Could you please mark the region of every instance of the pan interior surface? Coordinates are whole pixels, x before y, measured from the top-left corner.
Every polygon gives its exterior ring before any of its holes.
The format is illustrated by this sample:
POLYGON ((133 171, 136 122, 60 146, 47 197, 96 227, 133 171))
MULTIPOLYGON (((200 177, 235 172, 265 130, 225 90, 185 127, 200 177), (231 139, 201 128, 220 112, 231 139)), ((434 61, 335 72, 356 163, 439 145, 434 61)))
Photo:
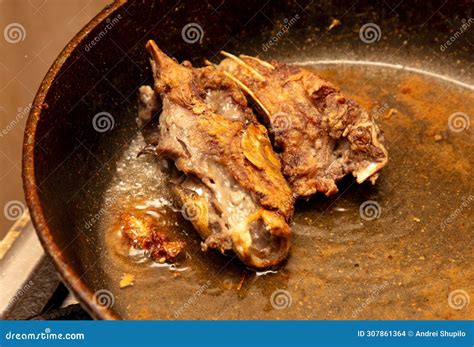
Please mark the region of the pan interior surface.
POLYGON ((469 5, 441 0, 425 1, 423 12, 408 2, 388 1, 359 1, 346 6, 339 2, 289 1, 210 1, 192 3, 161 0, 119 1, 107 8, 69 43, 43 82, 28 121, 24 147, 24 177, 27 204, 41 240, 65 281, 94 318, 109 318, 142 319, 471 319, 474 305, 453 306, 453 294, 474 293, 472 238, 474 195, 472 173, 474 147, 470 112, 474 109, 472 55, 473 29, 467 30, 452 45, 439 47, 471 16, 469 5), (169 206, 169 191, 156 159, 150 156, 135 157, 145 145, 136 124, 138 87, 152 83, 149 59, 144 47, 148 39, 154 39, 165 52, 179 61, 188 60, 201 67, 205 58, 217 63, 220 50, 299 64, 314 70, 373 113, 384 132, 390 157, 375 186, 368 184, 357 185, 350 176, 340 182, 338 195, 328 198, 321 195, 297 203, 293 227, 294 241, 289 259, 279 270, 257 273, 245 268, 236 258, 200 250, 200 239, 180 213, 169 206), (169 238, 186 241, 185 258, 172 266, 150 262, 145 255, 133 250, 120 238, 120 216, 126 211, 156 216, 170 231, 169 238), (375 40, 362 40, 361 29, 367 23, 377 30, 375 40), (182 34, 192 23, 199 40, 182 34))
POLYGON ((469 88, 434 77, 410 71, 368 64, 347 64, 310 61, 302 64, 342 88, 343 92, 371 111, 384 130, 390 154, 390 163, 383 171, 375 186, 368 183, 359 185, 350 177, 341 182, 339 194, 329 199, 319 194, 308 201, 298 201, 294 218, 294 242, 288 262, 280 270, 257 273, 247 269, 236 259, 213 252, 204 253, 200 249, 200 241, 188 222, 177 212, 160 217, 172 231, 171 237, 187 241, 185 259, 171 266, 151 262, 141 254, 132 251, 121 239, 117 218, 123 211, 132 210, 153 213, 169 202, 166 184, 154 158, 135 156, 145 143, 137 130, 135 138, 119 159, 116 173, 105 195, 106 211, 100 225, 100 241, 105 252, 100 261, 107 274, 106 286, 116 297, 114 309, 127 319, 436 319, 469 318, 469 311, 455 311, 448 304, 448 295, 455 289, 472 290, 472 270, 471 233, 473 229, 472 210, 474 199, 471 180, 473 144, 469 131, 456 131, 447 119, 458 110, 474 109, 474 99, 469 88), (123 274, 133 274, 134 285, 121 289, 119 284, 123 274))

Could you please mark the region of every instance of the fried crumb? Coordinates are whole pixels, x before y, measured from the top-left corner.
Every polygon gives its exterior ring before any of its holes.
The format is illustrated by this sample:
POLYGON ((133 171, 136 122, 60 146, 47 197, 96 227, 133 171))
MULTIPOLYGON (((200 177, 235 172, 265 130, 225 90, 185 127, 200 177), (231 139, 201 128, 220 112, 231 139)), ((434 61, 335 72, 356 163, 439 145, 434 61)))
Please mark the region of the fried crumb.
POLYGON ((385 118, 387 119, 391 119, 390 118, 398 113, 398 110, 395 108, 390 108, 388 112, 388 113, 385 118))
POLYGON ((442 140, 442 136, 440 134, 436 134, 435 136, 434 134, 434 139, 437 143, 438 142, 442 140))
POLYGON ((151 258, 161 264, 167 262, 171 263, 176 261, 178 257, 182 252, 185 246, 185 242, 181 241, 170 241, 163 231, 159 230, 153 219, 149 218, 139 218, 128 213, 123 213, 120 217, 123 233, 134 245, 134 246, 145 250, 149 252, 151 258))
POLYGON ((332 29, 341 25, 342 24, 340 20, 338 19, 333 19, 331 23, 328 28, 328 31, 332 30, 332 29))
POLYGON ((134 285, 135 277, 133 274, 128 273, 124 273, 120 281, 120 288, 125 288, 134 285))
POLYGON ((243 286, 243 284, 245 280, 245 273, 241 278, 239 283, 237 287, 237 290, 240 291, 243 286))

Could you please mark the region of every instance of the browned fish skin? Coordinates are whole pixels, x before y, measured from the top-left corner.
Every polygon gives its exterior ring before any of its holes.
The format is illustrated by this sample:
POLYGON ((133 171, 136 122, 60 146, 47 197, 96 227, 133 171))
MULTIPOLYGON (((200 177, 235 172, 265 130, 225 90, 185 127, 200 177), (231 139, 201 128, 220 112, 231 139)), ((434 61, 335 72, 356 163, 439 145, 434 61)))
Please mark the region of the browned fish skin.
POLYGON ((266 129, 257 122, 244 96, 235 83, 213 67, 194 68, 188 63, 179 64, 164 54, 152 40, 146 45, 151 54, 155 81, 154 91, 161 97, 163 106, 160 118, 159 140, 157 148, 158 153, 172 160, 176 168, 184 174, 184 178, 173 189, 185 215, 204 239, 203 246, 222 250, 233 249, 244 263, 255 268, 265 268, 276 265, 285 259, 288 254, 291 242, 291 232, 289 224, 292 216, 294 199, 290 188, 281 173, 280 161, 271 146, 266 129))
POLYGON ((283 168, 283 172, 296 196, 307 197, 317 192, 321 192, 328 196, 338 192, 336 182, 349 173, 354 175, 359 183, 368 180, 375 184, 380 169, 385 166, 388 160, 388 154, 385 148, 383 135, 370 114, 351 100, 344 97, 337 88, 308 70, 274 61, 266 62, 257 58, 243 55, 239 57, 223 52, 226 57, 217 67, 234 80, 257 102, 266 118, 266 124, 274 137, 274 145, 281 151, 280 156, 283 168))

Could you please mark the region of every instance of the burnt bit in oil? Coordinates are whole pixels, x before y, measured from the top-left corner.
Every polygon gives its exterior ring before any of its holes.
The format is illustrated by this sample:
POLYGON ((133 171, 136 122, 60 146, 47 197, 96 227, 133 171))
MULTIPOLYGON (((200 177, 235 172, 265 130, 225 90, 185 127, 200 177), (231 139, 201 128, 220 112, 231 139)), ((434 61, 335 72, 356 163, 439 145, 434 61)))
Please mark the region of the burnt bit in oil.
POLYGON ((130 213, 122 213, 120 216, 120 221, 123 235, 131 241, 133 246, 136 248, 144 250, 149 255, 151 259, 160 263, 174 263, 182 253, 185 246, 185 241, 170 241, 167 235, 161 230, 159 228, 153 217, 146 215, 140 218, 130 213))

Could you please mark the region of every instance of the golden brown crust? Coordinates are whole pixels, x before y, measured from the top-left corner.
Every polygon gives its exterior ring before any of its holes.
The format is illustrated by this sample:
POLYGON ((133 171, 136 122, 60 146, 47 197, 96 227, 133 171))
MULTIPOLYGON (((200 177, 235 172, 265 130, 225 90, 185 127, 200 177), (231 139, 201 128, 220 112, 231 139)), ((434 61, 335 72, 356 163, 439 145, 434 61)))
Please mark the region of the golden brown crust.
POLYGON ((254 98, 263 111, 266 123, 274 137, 274 143, 281 151, 280 155, 284 174, 295 194, 300 197, 307 197, 319 191, 327 195, 337 192, 336 182, 347 174, 352 173, 360 183, 367 179, 375 181, 378 172, 387 162, 388 155, 383 143, 383 135, 371 116, 350 99, 346 99, 334 85, 320 78, 308 70, 274 61, 268 63, 253 57, 244 56, 236 57, 228 53, 223 53, 227 57, 217 66, 237 82, 241 88, 254 98))
POLYGON ((143 216, 140 218, 129 213, 122 213, 120 216, 120 226, 121 224, 123 234, 128 238, 135 247, 147 251, 152 259, 160 263, 169 262, 171 263, 176 261, 178 257, 182 252, 185 246, 185 242, 181 241, 170 241, 164 232, 160 231, 154 221, 150 216, 143 216))
POLYGON ((278 264, 286 258, 291 244, 291 230, 289 225, 292 216, 294 199, 291 190, 282 174, 279 159, 273 151, 266 129, 258 123, 247 103, 246 98, 233 81, 213 67, 193 68, 189 64, 179 65, 161 52, 154 42, 149 42, 147 46, 154 60, 155 80, 155 91, 163 97, 163 112, 160 117, 161 137, 158 146, 158 152, 173 159, 178 170, 204 184, 200 189, 202 196, 192 198, 193 194, 183 189, 178 189, 181 203, 196 201, 207 203, 205 218, 198 218, 191 221, 202 237, 206 239, 205 246, 225 250, 230 239, 234 251, 247 265, 258 268, 264 268, 278 264), (218 195, 232 195, 233 188, 250 201, 245 208, 230 204, 223 206, 221 201, 213 195, 212 184, 206 182, 220 176, 225 175, 223 191, 219 191, 218 195), (218 112, 209 103, 206 98, 214 90, 221 93, 220 97, 227 98, 229 104, 236 114, 236 118, 230 118, 218 112), (225 212, 218 210, 224 208, 236 211, 224 211, 230 215, 243 214, 238 222, 231 217, 224 224, 221 220, 218 226, 226 231, 212 231, 212 222, 220 218, 214 216, 225 212), (264 241, 265 245, 259 248, 257 243, 264 241), (255 240, 255 227, 260 235, 255 240), (201 223, 204 219, 208 221, 206 226, 201 223))

